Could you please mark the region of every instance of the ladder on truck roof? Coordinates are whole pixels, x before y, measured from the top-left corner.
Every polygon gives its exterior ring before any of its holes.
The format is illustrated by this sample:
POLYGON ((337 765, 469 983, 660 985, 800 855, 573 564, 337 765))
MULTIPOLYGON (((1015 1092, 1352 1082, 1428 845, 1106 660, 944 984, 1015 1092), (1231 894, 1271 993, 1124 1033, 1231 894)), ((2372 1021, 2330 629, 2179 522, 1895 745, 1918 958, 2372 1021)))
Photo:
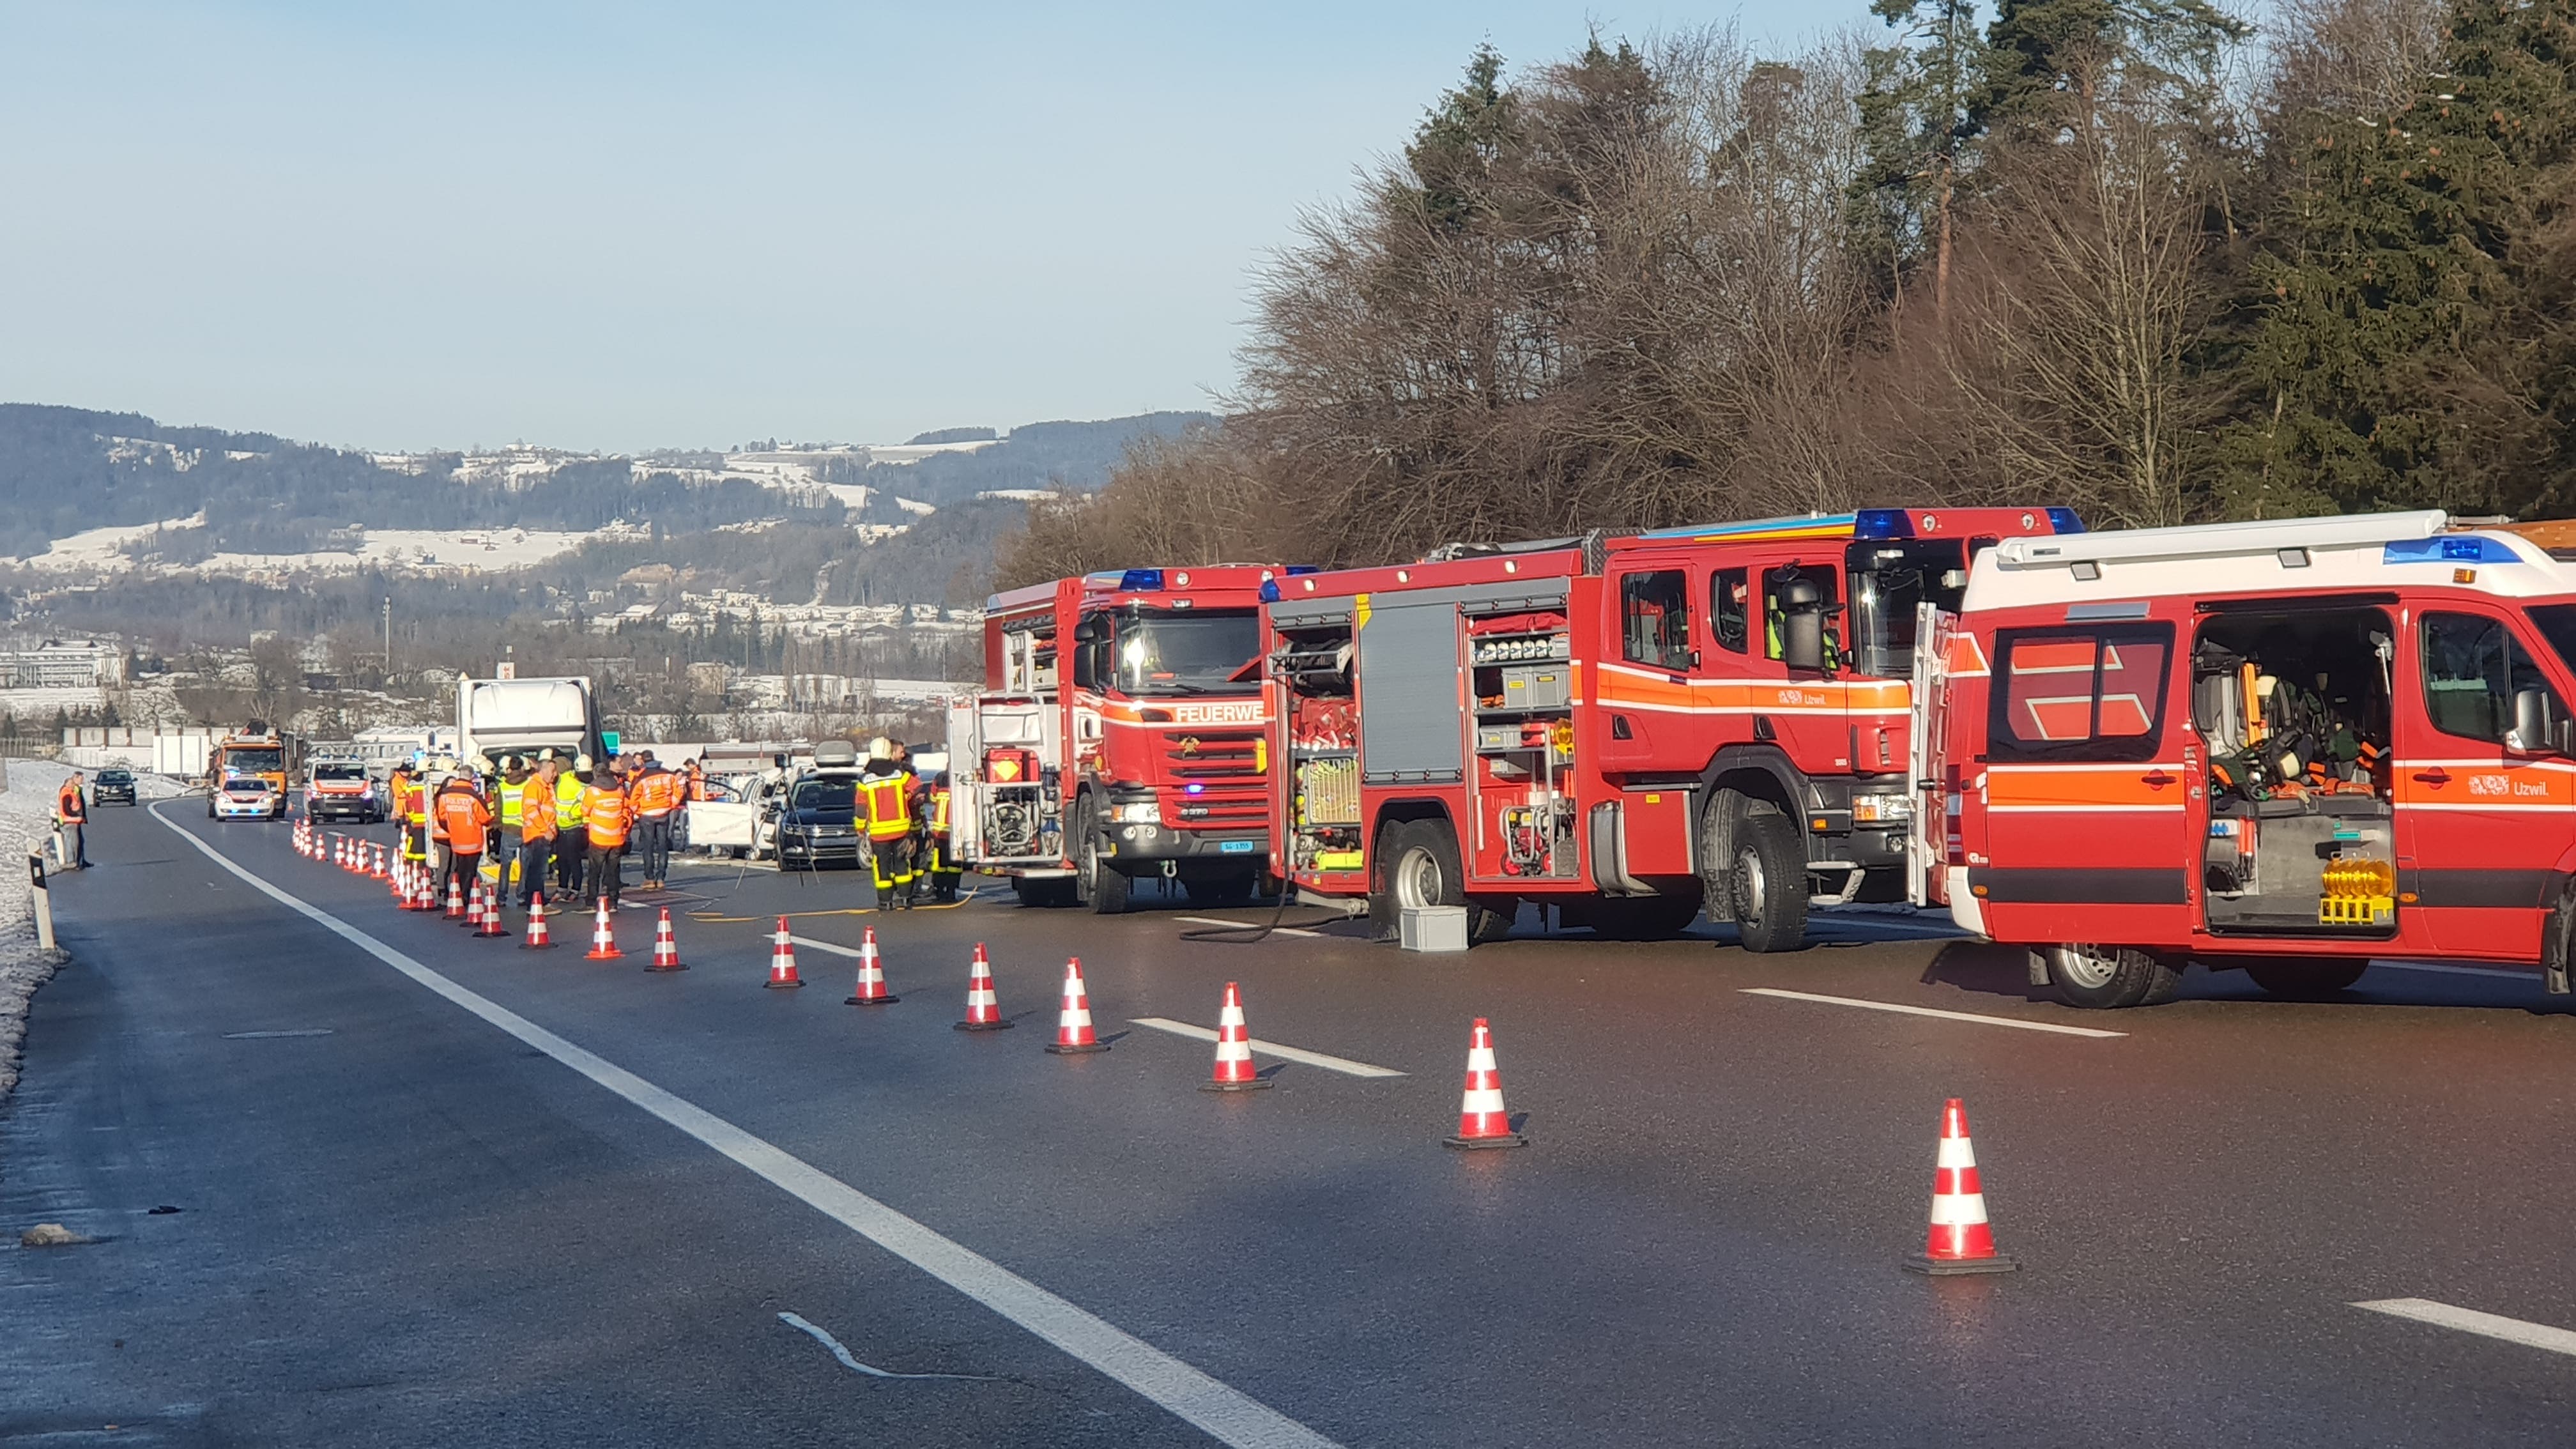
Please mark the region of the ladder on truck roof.
POLYGON ((1987 557, 2006 569, 2062 566, 2069 564, 2271 554, 2284 550, 2371 546, 2431 538, 2445 531, 2449 517, 2438 509, 2403 512, 2183 526, 2067 535, 2012 537, 1997 542, 1987 557))

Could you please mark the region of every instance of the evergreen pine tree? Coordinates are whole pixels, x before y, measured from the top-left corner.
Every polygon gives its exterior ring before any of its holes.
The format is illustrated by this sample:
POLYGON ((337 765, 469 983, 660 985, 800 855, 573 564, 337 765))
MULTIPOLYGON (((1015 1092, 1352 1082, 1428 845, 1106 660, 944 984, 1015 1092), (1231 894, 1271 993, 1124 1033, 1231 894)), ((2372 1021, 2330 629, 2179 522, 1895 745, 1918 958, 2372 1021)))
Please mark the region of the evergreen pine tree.
POLYGON ((1865 83, 1857 104, 1865 159, 1855 189, 1855 234, 1875 273, 1886 280, 1886 299, 1901 315, 1906 273, 1928 263, 1936 315, 1946 318, 1954 203, 1983 60, 1976 24, 1977 0, 1873 0, 1871 10, 1897 33, 1897 43, 1864 51, 1865 83))

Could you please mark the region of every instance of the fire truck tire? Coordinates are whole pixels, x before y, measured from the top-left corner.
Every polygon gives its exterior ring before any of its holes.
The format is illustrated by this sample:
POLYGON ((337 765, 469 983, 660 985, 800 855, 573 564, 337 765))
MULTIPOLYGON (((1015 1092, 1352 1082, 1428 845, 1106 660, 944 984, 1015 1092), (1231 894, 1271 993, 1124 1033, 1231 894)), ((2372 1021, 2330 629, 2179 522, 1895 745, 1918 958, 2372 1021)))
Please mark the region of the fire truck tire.
POLYGON ((1078 899, 1097 914, 1114 915, 1123 913, 1128 907, 1132 883, 1129 878, 1108 865, 1102 856, 1100 835, 1096 828, 1086 832, 1083 855, 1077 880, 1078 899))
POLYGON ((1512 915, 1466 898, 1462 859, 1454 834, 1445 820, 1394 822, 1383 829, 1375 859, 1384 863, 1385 877, 1371 893, 1369 906, 1376 940, 1396 940, 1402 910, 1408 907, 1463 906, 1468 911, 1468 935, 1471 945, 1502 939, 1512 926, 1512 915))
POLYGON ((1731 893, 1742 947, 1758 954, 1803 949, 1808 909, 1805 847, 1794 823, 1769 802, 1751 801, 1736 826, 1731 893))
POLYGON ((2119 1009, 2133 1006, 2164 1004, 2178 992, 2182 972, 2140 950, 2085 944, 2051 946, 2044 953, 2050 982, 2065 1003, 2082 1009, 2119 1009))
POLYGON ((2280 958, 2250 961, 2245 968, 2249 977, 2269 996, 2292 1001, 2329 1001, 2356 983, 2368 967, 2367 960, 2356 960, 2280 958))

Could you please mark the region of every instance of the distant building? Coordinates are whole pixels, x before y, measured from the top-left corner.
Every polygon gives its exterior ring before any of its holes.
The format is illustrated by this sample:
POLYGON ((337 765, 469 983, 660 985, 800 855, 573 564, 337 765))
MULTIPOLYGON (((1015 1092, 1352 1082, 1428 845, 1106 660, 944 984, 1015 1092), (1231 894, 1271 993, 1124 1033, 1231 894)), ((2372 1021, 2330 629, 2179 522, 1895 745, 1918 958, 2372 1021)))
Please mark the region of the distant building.
POLYGON ((115 645, 99 642, 72 642, 49 640, 34 649, 0 650, 0 688, 78 688, 112 686, 123 683, 123 651, 115 645))

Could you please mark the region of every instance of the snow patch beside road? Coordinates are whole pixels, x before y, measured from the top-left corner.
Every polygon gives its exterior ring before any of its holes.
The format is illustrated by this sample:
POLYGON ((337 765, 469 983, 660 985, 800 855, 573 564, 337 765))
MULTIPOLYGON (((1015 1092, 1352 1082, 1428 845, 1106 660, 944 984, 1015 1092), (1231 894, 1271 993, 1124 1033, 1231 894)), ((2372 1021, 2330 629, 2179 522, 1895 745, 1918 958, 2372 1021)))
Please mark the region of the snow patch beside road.
MULTIPOLYGON (((0 795, 0 932, 0 1104, 5 1104, 18 1078, 22 1044, 32 997, 64 959, 62 952, 46 953, 36 945, 32 893, 14 874, 29 851, 51 833, 53 802, 71 767, 46 761, 13 760, 6 762, 8 790, 0 795)), ((179 794, 177 784, 157 776, 137 774, 138 794, 143 801, 179 794)))

